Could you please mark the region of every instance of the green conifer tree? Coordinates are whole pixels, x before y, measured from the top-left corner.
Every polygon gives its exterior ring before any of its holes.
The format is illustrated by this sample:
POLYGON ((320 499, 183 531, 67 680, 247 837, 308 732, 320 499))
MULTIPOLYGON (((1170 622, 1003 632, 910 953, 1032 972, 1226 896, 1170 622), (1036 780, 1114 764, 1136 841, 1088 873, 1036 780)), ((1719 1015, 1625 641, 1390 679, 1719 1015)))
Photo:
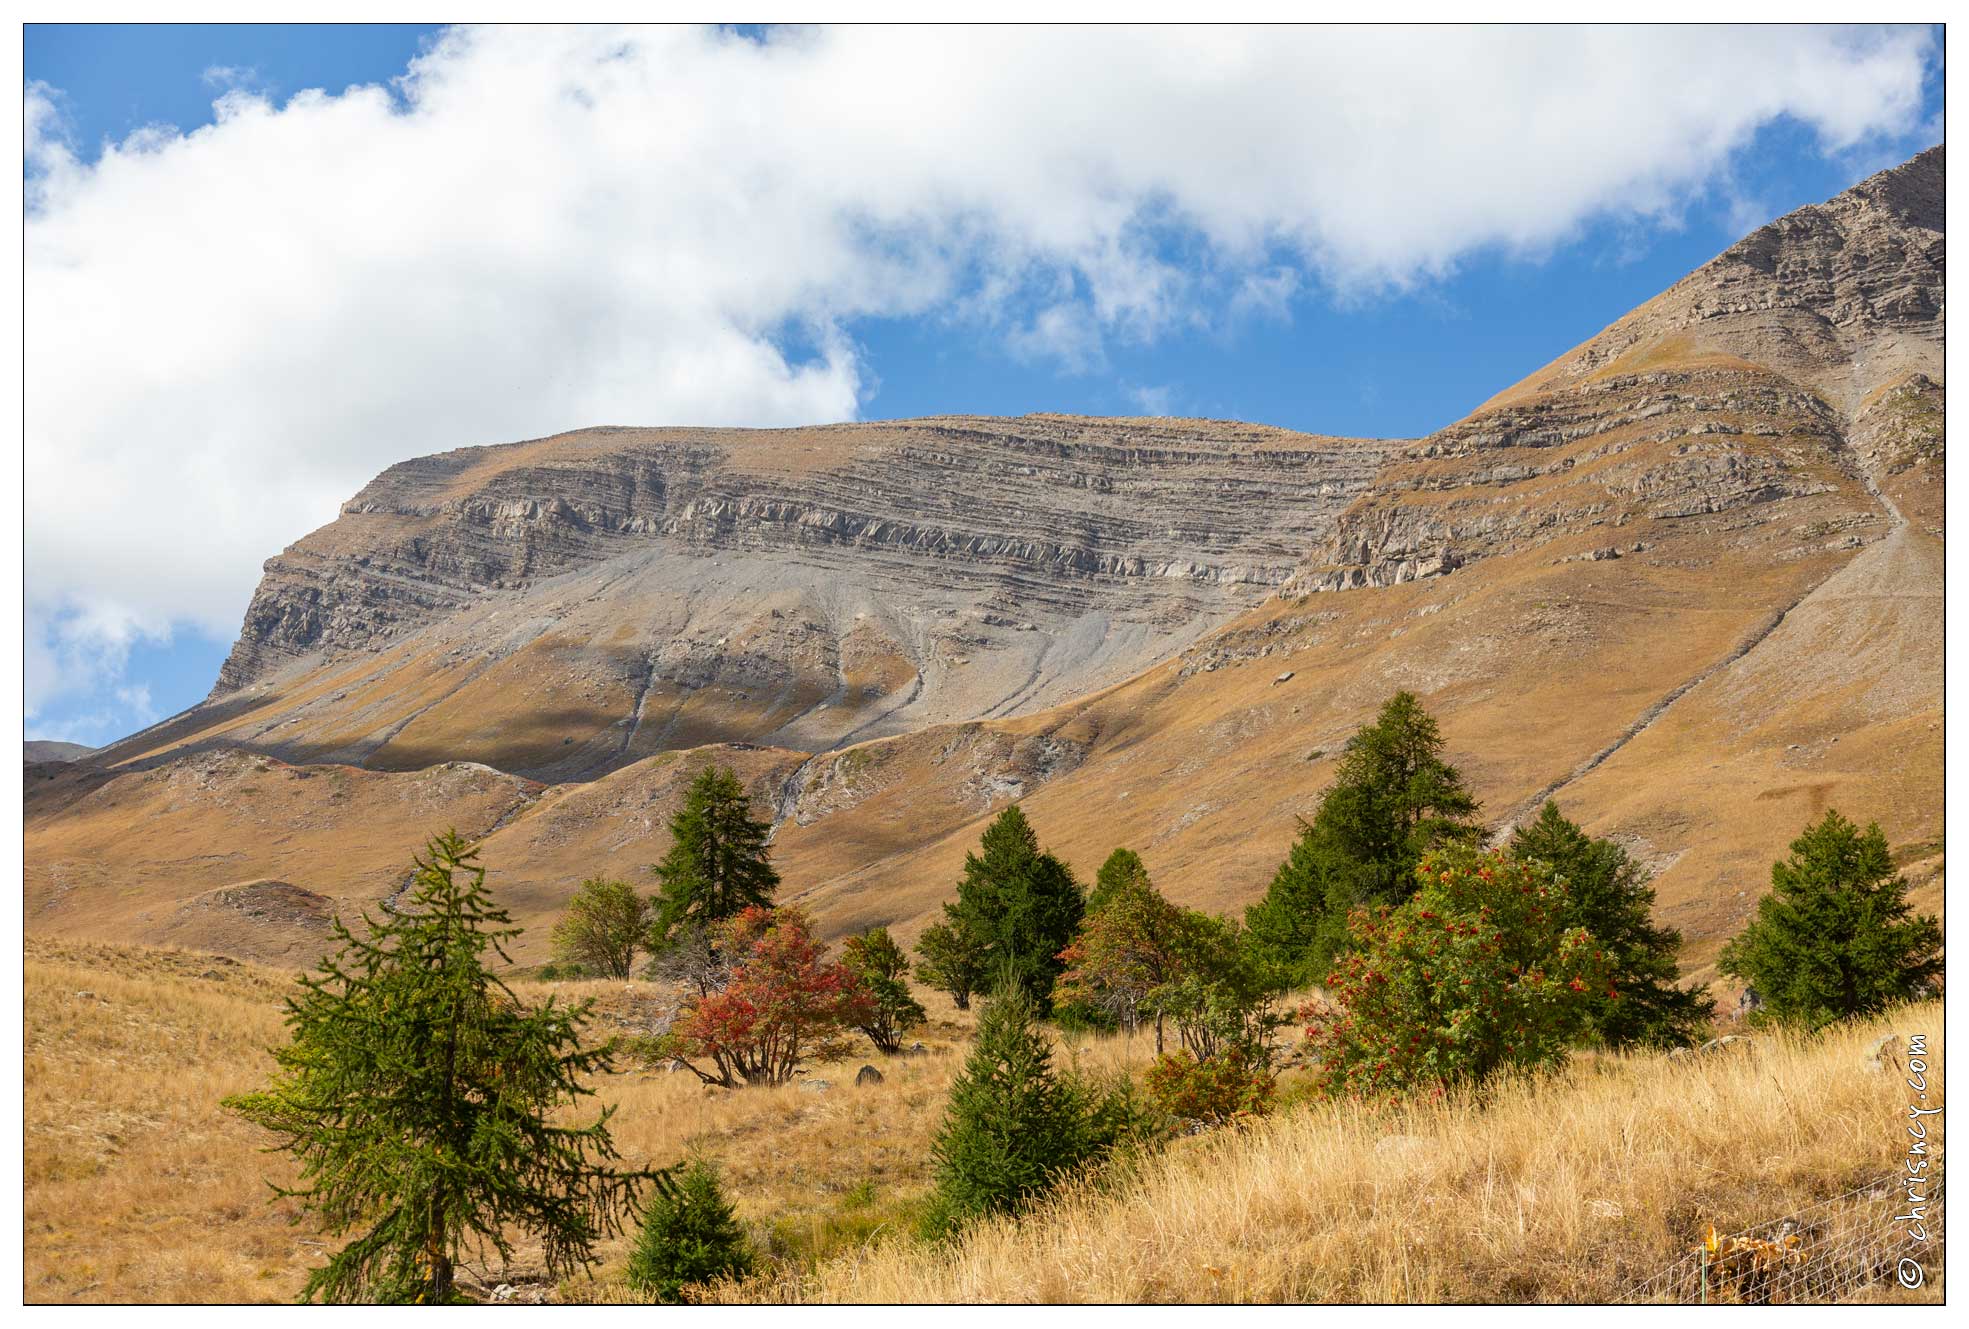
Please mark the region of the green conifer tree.
POLYGON ((984 973, 994 986, 1009 981, 1023 987, 1047 1013, 1053 986, 1064 966, 1058 954, 1070 944, 1085 911, 1085 896, 1066 863, 1040 849, 1035 833, 1017 804, 1009 806, 984 831, 978 852, 968 854, 954 904, 945 905, 949 925, 975 943, 984 973))
POLYGON ((652 929, 652 950, 668 950, 693 930, 708 929, 752 906, 771 907, 780 879, 770 862, 770 824, 752 819, 749 798, 732 770, 711 765, 696 778, 669 826, 674 841, 664 859, 650 868, 661 884, 652 929))
POLYGON ((998 987, 980 1015, 975 1047, 952 1087, 944 1121, 933 1146, 934 1188, 924 1234, 941 1238, 981 1215, 1013 1212, 1073 1168, 1112 1148, 1140 1126, 1132 1096, 1120 1088, 1102 1092, 1070 1074, 1056 1073, 1037 1001, 1017 984, 998 987))
POLYGON ((490 900, 474 848, 449 832, 430 843, 403 904, 381 925, 365 917, 368 936, 358 939, 336 920, 337 950, 286 1004, 291 1043, 273 1052, 279 1070, 266 1090, 227 1098, 223 1106, 272 1132, 301 1165, 299 1186, 274 1188, 338 1234, 359 1228, 360 1234, 309 1276, 302 1300, 442 1303, 454 1299, 454 1268, 466 1244, 510 1258, 515 1234, 534 1236, 550 1275, 566 1275, 593 1261, 594 1243, 617 1230, 644 1183, 666 1184, 668 1174, 617 1169, 606 1108, 588 1125, 567 1124, 564 1109, 592 1092, 586 1081, 610 1069, 612 1046, 582 1047, 580 1036, 590 1005, 524 1007, 486 968, 488 953, 506 961, 503 943, 520 932, 490 900))
POLYGON ((1760 901, 1757 916, 1723 949, 1718 967, 1756 987, 1768 1018, 1813 1029, 1917 997, 1942 971, 1942 933, 1934 917, 1913 914, 1906 898, 1906 883, 1895 873, 1886 841, 1876 823, 1863 832, 1831 809, 1792 843, 1790 858, 1772 864, 1772 891, 1760 901))
POLYGON ((1446 843, 1474 841, 1482 830, 1471 818, 1479 806, 1463 785, 1459 772, 1442 758, 1444 743, 1436 724, 1413 694, 1401 690, 1385 704, 1374 723, 1364 727, 1348 741, 1333 782, 1276 875, 1266 896, 1246 912, 1253 945, 1295 979, 1318 979, 1347 942, 1347 916, 1357 904, 1400 904, 1415 892, 1415 867, 1429 850, 1446 843))
POLYGON ((1607 954, 1614 997, 1596 992, 1585 1019, 1586 1033, 1612 1047, 1641 1046, 1665 1048, 1700 1042, 1713 1015, 1713 1003, 1704 989, 1688 990, 1677 985, 1680 933, 1652 922, 1655 894, 1646 871, 1613 841, 1589 837, 1549 800, 1536 820, 1513 831, 1510 853, 1519 860, 1545 862, 1565 884, 1568 903, 1563 916, 1568 926, 1585 927, 1607 954))
POLYGON ((1111 898, 1124 889, 1146 887, 1153 890, 1152 880, 1142 859, 1134 850, 1123 847, 1114 849, 1098 871, 1094 887, 1088 894, 1086 912, 1090 916, 1099 912, 1111 898))
POLYGON ((662 1304, 683 1304, 690 1299, 689 1288, 718 1279, 743 1277, 751 1271, 755 1258, 730 1204, 725 1200, 716 1169, 705 1159, 695 1159, 684 1169, 675 1187, 657 1195, 646 1210, 627 1265, 626 1280, 632 1289, 662 1304))

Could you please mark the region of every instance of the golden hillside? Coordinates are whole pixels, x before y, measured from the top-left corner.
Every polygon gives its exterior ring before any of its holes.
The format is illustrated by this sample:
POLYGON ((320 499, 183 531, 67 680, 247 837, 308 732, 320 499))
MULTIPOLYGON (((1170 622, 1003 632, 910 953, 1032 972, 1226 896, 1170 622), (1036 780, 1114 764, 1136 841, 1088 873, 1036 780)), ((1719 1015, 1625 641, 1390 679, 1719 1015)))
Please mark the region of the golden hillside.
MULTIPOLYGON (((1124 1181, 1073 1186, 1022 1225, 986 1225, 947 1253, 902 1239, 929 1188, 929 1150, 972 1020, 929 994, 928 1056, 879 1058, 884 1084, 855 1086, 857 1059, 811 1072, 831 1085, 721 1092, 628 1062, 596 1085, 628 1164, 668 1164, 695 1146, 720 1162, 741 1220, 769 1259, 756 1281, 724 1292, 735 1299, 889 1301, 1628 1300, 1648 1275, 1687 1255, 1710 1222, 1727 1232, 1781 1218, 1872 1181, 1899 1163, 1907 1087, 1865 1054, 1881 1035, 1927 1033, 1935 1081, 1943 1075, 1940 1004, 1910 1007, 1812 1039, 1766 1037, 1725 1052, 1677 1059, 1580 1054, 1561 1073, 1499 1085, 1487 1101, 1385 1111, 1292 1100, 1261 1124, 1176 1142, 1124 1181)), ((289 1160, 259 1152, 259 1133, 218 1110, 219 1098, 262 1084, 281 1033, 279 1002, 293 974, 187 951, 30 941, 25 968, 25 1299, 31 1302, 276 1302, 290 1300, 329 1239, 269 1199, 263 1178, 288 1178, 289 1160)), ((513 1267, 465 1269, 474 1288, 508 1282, 537 1297, 621 1301, 625 1242, 606 1243, 594 1277, 547 1288, 523 1250, 513 1267)), ((598 998, 600 1032, 640 1033, 667 998, 650 984, 556 984, 555 994, 598 998)), ((1150 1059, 1149 1040, 1112 1038, 1062 1050, 1093 1072, 1140 1067, 1150 1059)), ((1938 1261, 1921 1296, 1936 1299, 1943 1285, 1938 1261)))

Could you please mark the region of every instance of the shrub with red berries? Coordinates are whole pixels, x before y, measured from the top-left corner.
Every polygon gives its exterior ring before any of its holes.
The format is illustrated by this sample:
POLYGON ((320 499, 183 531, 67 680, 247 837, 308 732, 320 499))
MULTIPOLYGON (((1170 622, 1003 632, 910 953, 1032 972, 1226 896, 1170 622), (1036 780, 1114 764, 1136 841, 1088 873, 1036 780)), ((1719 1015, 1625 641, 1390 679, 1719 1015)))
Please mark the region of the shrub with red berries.
POLYGON ((1464 1081, 1480 1082, 1501 1069, 1549 1064, 1560 1059, 1584 1027, 1594 996, 1610 997, 1607 961, 1598 943, 1583 929, 1566 927, 1566 886, 1546 866, 1454 844, 1427 855, 1417 869, 1419 891, 1399 908, 1356 909, 1350 921, 1354 946, 1340 957, 1326 984, 1329 999, 1307 1007, 1308 1036, 1328 1090, 1363 1096, 1404 1095, 1464 1081))

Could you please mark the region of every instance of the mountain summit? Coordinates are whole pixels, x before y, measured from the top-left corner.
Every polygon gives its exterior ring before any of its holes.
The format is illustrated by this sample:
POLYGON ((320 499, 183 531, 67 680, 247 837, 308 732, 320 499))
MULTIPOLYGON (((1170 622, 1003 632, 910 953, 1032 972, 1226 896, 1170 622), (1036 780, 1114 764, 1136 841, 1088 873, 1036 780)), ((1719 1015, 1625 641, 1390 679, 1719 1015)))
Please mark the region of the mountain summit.
POLYGON ((584 876, 633 873, 662 854, 665 817, 691 773, 709 759, 735 766, 773 819, 781 874, 831 933, 880 922, 910 933, 940 902, 981 819, 1018 798, 1048 845, 1088 872, 1118 843, 1138 848, 1177 899, 1224 909, 1259 895, 1350 732, 1398 688, 1421 694, 1498 831, 1550 796, 1593 833, 1617 836, 1658 873, 1662 914, 1690 937, 1697 971, 1753 908, 1772 857, 1826 805, 1881 824, 1918 871, 1941 835, 1944 157, 1941 147, 1771 224, 1462 420, 1421 440, 1345 440, 1222 421, 944 418, 769 431, 605 428, 406 461, 374 480, 331 523, 272 559, 210 699, 75 766, 28 769, 28 928, 145 941, 223 916, 213 946, 286 955, 292 927, 259 942, 236 885, 270 880, 350 905, 388 896, 422 831, 447 822, 483 840, 493 883, 523 923, 543 923, 584 876))

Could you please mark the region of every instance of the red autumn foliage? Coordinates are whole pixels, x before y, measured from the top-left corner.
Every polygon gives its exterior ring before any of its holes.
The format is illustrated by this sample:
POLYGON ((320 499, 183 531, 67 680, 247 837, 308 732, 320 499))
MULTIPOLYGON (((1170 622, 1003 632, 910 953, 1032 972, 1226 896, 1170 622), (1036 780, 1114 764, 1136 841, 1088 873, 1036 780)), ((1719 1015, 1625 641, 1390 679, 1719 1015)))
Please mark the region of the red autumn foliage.
POLYGON ((1240 1117, 1263 1114, 1271 1107, 1278 1082, 1270 1066, 1254 1059, 1238 1048, 1199 1062, 1187 1050, 1161 1056, 1145 1074, 1144 1083, 1155 1104, 1179 1119, 1221 1124, 1240 1117))
POLYGON ((827 963, 805 913, 793 905, 774 909, 752 906, 714 928, 715 943, 732 961, 729 979, 722 988, 699 997, 684 1010, 670 1032, 669 1049, 706 1082, 728 1086, 787 1083, 803 1062, 828 1060, 847 1053, 847 1031, 874 1017, 874 998, 855 975, 839 963, 827 963), (715 1074, 692 1063, 709 1059, 715 1074))

